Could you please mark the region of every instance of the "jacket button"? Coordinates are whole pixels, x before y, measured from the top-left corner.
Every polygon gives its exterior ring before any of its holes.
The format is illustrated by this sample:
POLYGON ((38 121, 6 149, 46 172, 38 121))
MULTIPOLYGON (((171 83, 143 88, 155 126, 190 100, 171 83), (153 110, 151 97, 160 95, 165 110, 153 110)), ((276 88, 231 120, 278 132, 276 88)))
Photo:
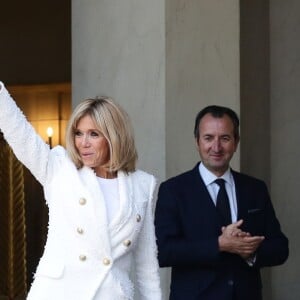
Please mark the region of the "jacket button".
POLYGON ((110 264, 110 260, 108 258, 104 258, 103 261, 102 261, 104 265, 108 266, 110 264))
POLYGON ((86 255, 81 254, 79 257, 79 260, 84 261, 87 259, 86 255))
POLYGON ((84 198, 80 198, 79 201, 80 206, 81 205, 85 205, 86 203, 86 199, 84 198))
POLYGON ((136 217, 136 221, 139 222, 141 221, 141 217, 140 214, 137 214, 136 217))
POLYGON ((228 280, 228 284, 229 286, 233 286, 234 285, 234 281, 232 280, 228 280))
POLYGON ((82 228, 78 227, 77 229, 77 233, 82 234, 84 233, 84 230, 82 228))
POLYGON ((127 247, 129 247, 131 245, 131 241, 129 240, 125 240, 124 242, 123 240, 123 245, 127 247))

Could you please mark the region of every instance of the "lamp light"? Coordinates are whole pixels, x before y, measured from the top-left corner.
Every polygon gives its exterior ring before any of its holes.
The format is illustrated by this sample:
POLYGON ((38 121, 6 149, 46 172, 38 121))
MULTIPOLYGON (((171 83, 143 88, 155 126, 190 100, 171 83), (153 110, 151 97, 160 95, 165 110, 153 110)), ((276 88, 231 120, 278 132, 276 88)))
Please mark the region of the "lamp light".
POLYGON ((48 127, 46 132, 47 132, 48 139, 48 143, 51 149, 52 147, 52 143, 53 129, 52 127, 48 127))

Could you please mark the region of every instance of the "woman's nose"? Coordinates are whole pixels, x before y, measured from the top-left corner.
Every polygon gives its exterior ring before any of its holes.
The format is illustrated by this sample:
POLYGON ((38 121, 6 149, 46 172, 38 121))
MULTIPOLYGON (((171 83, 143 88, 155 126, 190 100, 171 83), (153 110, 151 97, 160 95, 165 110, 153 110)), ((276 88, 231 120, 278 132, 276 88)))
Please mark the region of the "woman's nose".
POLYGON ((89 136, 87 135, 83 135, 82 140, 82 144, 85 148, 86 147, 90 145, 89 136))

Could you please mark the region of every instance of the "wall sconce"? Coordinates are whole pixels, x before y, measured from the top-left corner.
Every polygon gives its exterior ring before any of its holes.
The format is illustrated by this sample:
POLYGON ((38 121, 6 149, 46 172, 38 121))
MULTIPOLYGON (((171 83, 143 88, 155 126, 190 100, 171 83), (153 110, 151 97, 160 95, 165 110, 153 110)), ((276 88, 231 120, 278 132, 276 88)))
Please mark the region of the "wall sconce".
POLYGON ((48 127, 46 132, 47 132, 48 139, 48 143, 51 149, 52 147, 52 143, 53 129, 52 127, 48 127))

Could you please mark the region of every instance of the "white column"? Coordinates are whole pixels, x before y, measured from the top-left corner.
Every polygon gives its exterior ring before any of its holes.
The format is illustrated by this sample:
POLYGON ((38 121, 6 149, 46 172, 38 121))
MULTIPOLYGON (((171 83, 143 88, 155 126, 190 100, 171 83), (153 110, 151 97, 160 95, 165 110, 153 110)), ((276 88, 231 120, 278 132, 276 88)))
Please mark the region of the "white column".
POLYGON ((299 224, 299 214, 300 210, 299 193, 299 160, 300 138, 299 130, 300 126, 300 106, 299 102, 300 88, 299 80, 300 76, 300 43, 299 39, 300 33, 300 2, 295 0, 282 1, 274 0, 270 1, 270 13, 271 77, 271 175, 271 192, 278 216, 281 221, 282 226, 290 241, 290 255, 287 263, 282 266, 276 268, 272 268, 272 300, 279 300, 283 299, 296 300, 300 298, 300 287, 299 283, 300 263, 299 249, 300 245, 299 224))
MULTIPOLYGON (((226 1, 212 0, 191 1, 173 0, 166 0, 166 111, 166 164, 167 176, 171 176, 192 167, 199 158, 196 148, 193 135, 194 121, 197 113, 205 106, 214 104, 228 106, 240 113, 239 92, 239 1, 235 0, 226 1)), ((239 168, 239 153, 236 154, 233 164, 235 168, 239 168)))

